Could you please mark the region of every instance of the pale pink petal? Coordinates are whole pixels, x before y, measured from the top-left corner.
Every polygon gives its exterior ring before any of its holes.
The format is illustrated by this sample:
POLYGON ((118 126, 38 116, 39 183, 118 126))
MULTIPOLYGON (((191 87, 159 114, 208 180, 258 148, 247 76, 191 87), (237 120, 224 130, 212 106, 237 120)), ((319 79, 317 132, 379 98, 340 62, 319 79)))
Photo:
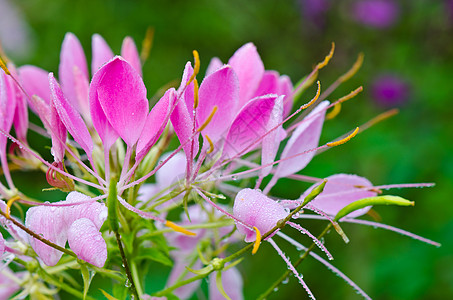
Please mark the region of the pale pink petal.
MULTIPOLYGON (((244 299, 242 289, 243 291, 243 280, 241 275, 237 268, 233 267, 225 271, 222 271, 222 284, 225 291, 228 296, 232 299, 236 300, 240 300, 244 299)), ((224 297, 219 291, 216 284, 216 273, 212 273, 210 276, 209 285, 209 300, 224 300, 224 297)))
POLYGON ((98 229, 93 223, 92 221, 86 218, 82 218, 75 221, 70 227, 68 231, 68 242, 70 247, 79 258, 97 267, 102 268, 107 260, 107 247, 106 243, 98 229))
MULTIPOLYGON (((22 84, 25 90, 30 96, 36 95, 43 99, 45 103, 50 104, 50 88, 48 82, 48 72, 40 68, 30 65, 26 65, 18 68, 19 77, 22 84)), ((31 108, 34 110, 33 103, 30 103, 31 108)))
MULTIPOLYGON (((266 165, 273 162, 279 148, 283 128, 281 126, 272 131, 263 138, 262 145, 262 154, 261 165, 266 165)), ((283 115, 283 96, 279 96, 272 111, 271 116, 267 125, 267 132, 274 128, 282 122, 283 115)), ((267 176, 270 172, 273 166, 268 166, 268 167, 261 169, 261 176, 267 176)))
POLYGON ((4 275, 6 273, 11 276, 21 277, 23 276, 16 276, 20 274, 14 273, 7 267, 2 270, 3 275, 2 273, 0 276, 0 299, 4 299, 4 300, 13 298, 11 296, 18 291, 18 290, 22 287, 18 284, 8 276, 4 275))
POLYGON ((76 90, 74 79, 74 68, 78 68, 87 81, 89 77, 85 55, 82 47, 79 41, 75 35, 71 33, 67 33, 64 39, 60 55, 59 78, 63 92, 71 104, 73 106, 81 113, 86 111, 88 106, 88 99, 83 99, 78 97, 75 88, 76 90), (82 100, 87 102, 79 102, 82 100))
MULTIPOLYGON (((303 122, 299 125, 291 136, 281 155, 281 160, 314 148, 318 146, 321 132, 324 120, 325 112, 321 112, 329 103, 328 101, 324 101, 317 106, 311 113, 306 116, 303 122)), ((288 176, 302 170, 311 160, 315 154, 315 150, 306 154, 297 156, 280 162, 274 176, 278 178, 288 176)))
POLYGON ((236 51, 230 59, 228 63, 234 70, 238 76, 240 88, 239 94, 240 102, 240 108, 246 104, 253 97, 265 71, 263 63, 256 49, 255 45, 251 43, 247 43, 236 51))
POLYGON ((142 68, 140 58, 140 56, 138 52, 135 44, 132 38, 128 36, 124 38, 122 45, 121 52, 121 56, 127 61, 128 61, 131 66, 142 76, 142 68))
MULTIPOLYGON (((188 258, 185 262, 184 257, 178 256, 175 260, 172 270, 169 277, 167 281, 167 286, 174 284, 179 277, 186 269, 185 267, 190 264, 190 260, 188 258)), ((173 293, 176 296, 181 299, 189 299, 190 297, 200 285, 201 281, 199 280, 190 283, 185 285, 174 290, 173 293)), ((201 262, 198 259, 192 267, 194 269, 200 269, 202 266, 201 262)), ((187 279, 195 276, 195 274, 189 272, 182 278, 187 279)))
POLYGON ((5 250, 5 241, 1 233, 0 234, 0 257, 2 256, 5 250))
POLYGON ((213 73, 219 69, 224 65, 221 60, 217 57, 213 57, 210 62, 207 68, 205 76, 206 77, 213 73))
MULTIPOLYGON (((14 88, 10 79, 3 71, 0 75, 0 129, 8 133, 12 126, 14 118, 16 106, 16 100, 14 88)), ((4 134, 0 134, 0 154, 2 157, 2 163, 6 163, 6 150, 7 138, 4 134)))
MULTIPOLYGON (((58 245, 64 248, 67 238, 62 209, 55 207, 37 206, 29 209, 26 214, 25 222, 25 226, 33 232, 58 245)), ((58 263, 63 253, 31 237, 29 239, 30 244, 35 252, 46 265, 52 266, 58 263)))
MULTIPOLYGON (((185 173, 186 169, 185 163, 186 159, 185 155, 181 152, 179 152, 167 161, 165 165, 156 172, 156 182, 158 186, 162 189, 167 187, 179 180, 184 178, 185 173)), ((163 161, 167 159, 171 153, 167 153, 162 156, 160 160, 163 161)))
POLYGON ((49 83, 51 88, 52 98, 52 103, 57 111, 60 118, 63 123, 74 139, 84 150, 89 157, 91 157, 93 149, 93 143, 89 132, 83 120, 80 116, 76 109, 71 105, 65 97, 57 82, 53 76, 53 73, 49 73, 49 83))
POLYGON ((147 118, 141 135, 138 141, 137 145, 136 154, 137 152, 136 160, 140 160, 143 156, 147 154, 150 149, 155 143, 163 132, 170 117, 170 113, 177 96, 176 92, 173 88, 168 90, 164 95, 155 105, 152 109, 147 118))
POLYGON ((102 36, 98 34, 94 34, 92 37, 92 61, 91 68, 92 74, 96 73, 98 70, 100 68, 106 63, 114 57, 114 55, 108 44, 106 42, 102 37, 102 36))
MULTIPOLYGON (((68 227, 76 220, 82 218, 86 218, 93 222, 96 228, 99 230, 107 218, 108 215, 107 208, 104 203, 100 203, 96 201, 72 206, 64 206, 64 216, 65 222, 68 227)), ((65 201, 61 201, 61 203, 73 203, 86 202, 91 199, 90 197, 81 193, 77 192, 70 192, 65 201)))
POLYGON ((283 116, 286 117, 290 114, 293 104, 293 94, 292 96, 293 87, 292 83, 289 77, 285 75, 281 75, 279 79, 279 90, 278 94, 281 95, 285 95, 284 102, 284 109, 283 116))
POLYGON ((197 119, 199 125, 203 124, 211 114, 215 105, 219 108, 212 119, 202 132, 202 134, 209 136, 214 143, 227 133, 227 130, 233 119, 238 108, 237 107, 239 98, 239 88, 237 76, 231 67, 225 66, 205 78, 200 86, 199 95, 199 105, 197 109, 197 119))
POLYGON ((261 143, 258 143, 252 147, 249 147, 267 131, 269 120, 271 119, 272 113, 277 97, 276 95, 267 95, 260 97, 254 98, 243 107, 234 120, 226 136, 223 152, 223 158, 231 158, 240 153, 244 154, 256 148, 261 143))
POLYGON ((87 123, 91 124, 90 110, 89 105, 89 82, 88 80, 78 67, 74 67, 73 71, 74 75, 74 90, 78 103, 81 103, 81 109, 80 113, 87 123))
MULTIPOLYGON (((15 98, 16 107, 15 109, 13 122, 17 138, 21 141, 26 142, 26 137, 28 129, 28 111, 27 102, 24 94, 17 84, 10 78, 10 82, 12 95, 11 96, 15 98)), ((15 78, 19 78, 16 69, 12 63, 8 64, 8 68, 11 73, 15 78)))
MULTIPOLYGON (((334 216, 345 206, 355 201, 365 198, 377 196, 376 192, 366 190, 362 187, 373 187, 372 183, 368 180, 366 178, 350 174, 336 174, 326 178, 327 182, 322 193, 317 196, 310 204, 316 208, 324 212, 329 215, 334 216)), ((348 214, 348 217, 352 218, 360 216, 366 213, 372 207, 365 207, 348 214)), ((306 191, 301 197, 302 199, 311 192, 312 189, 320 184, 315 184, 306 191)))
MULTIPOLYGON (((238 219, 251 226, 255 226, 263 235, 273 228, 279 220, 284 219, 288 214, 283 207, 273 200, 264 195, 261 191, 247 188, 240 191, 237 195, 234 202, 233 213, 238 219)), ((256 237, 256 232, 237 222, 236 223, 237 228, 240 233, 245 235, 245 241, 250 242, 254 241, 256 237)))
POLYGON ((182 145, 188 161, 192 161, 196 153, 198 153, 199 148, 198 135, 200 134, 194 134, 196 135, 192 138, 194 132, 194 124, 193 119, 186 106, 185 102, 180 101, 172 113, 170 119, 176 134, 179 140, 182 145), (191 147, 193 143, 193 148, 191 147), (190 141, 191 138, 193 139, 190 141))
MULTIPOLYGON (((93 110, 93 103, 99 103, 100 107, 111 126, 126 143, 131 148, 137 141, 140 136, 148 114, 149 106, 146 96, 146 90, 142 78, 132 66, 120 57, 116 57, 101 68, 94 76, 90 88, 90 103, 93 110)), ((97 129, 95 118, 92 110, 93 123, 97 129)), ((99 115, 95 117, 99 120, 99 115)), ((98 110, 99 106, 94 108, 98 110)), ((94 113, 101 113, 97 111, 94 113)))

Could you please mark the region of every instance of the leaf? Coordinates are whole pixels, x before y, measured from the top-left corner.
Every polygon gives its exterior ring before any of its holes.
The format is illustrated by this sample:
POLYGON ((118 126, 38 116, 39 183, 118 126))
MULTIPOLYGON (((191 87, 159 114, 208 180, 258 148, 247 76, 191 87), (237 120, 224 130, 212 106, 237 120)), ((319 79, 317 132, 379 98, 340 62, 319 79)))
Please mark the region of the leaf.
POLYGON ((231 300, 231 299, 226 293, 223 286, 222 280, 221 271, 218 271, 216 275, 216 284, 219 291, 226 299, 231 300))
POLYGON ((85 300, 89 289, 92 277, 91 278, 90 273, 86 264, 80 264, 82 277, 83 279, 84 284, 83 293, 83 299, 85 300))
POLYGON ((141 248, 139 253, 135 258, 136 261, 144 260, 145 259, 149 259, 163 264, 167 266, 172 266, 173 264, 172 260, 164 253, 158 249, 156 248, 141 248))
POLYGON ((99 290, 103 293, 103 295, 109 300, 118 300, 118 299, 112 296, 106 292, 102 289, 99 290))
POLYGON ((385 195, 387 196, 380 196, 365 198, 354 202, 346 206, 339 211, 335 217, 333 221, 337 221, 352 212, 365 207, 373 205, 390 205, 409 206, 413 206, 414 202, 405 199, 397 196, 385 195))

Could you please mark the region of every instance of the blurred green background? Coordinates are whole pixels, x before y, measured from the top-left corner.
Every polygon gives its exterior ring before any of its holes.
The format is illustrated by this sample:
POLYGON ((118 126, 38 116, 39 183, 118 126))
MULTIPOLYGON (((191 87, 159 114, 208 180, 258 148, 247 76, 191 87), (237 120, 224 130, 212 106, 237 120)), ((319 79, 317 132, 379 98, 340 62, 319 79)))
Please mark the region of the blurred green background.
MULTIPOLYGON (((355 225, 343 225, 351 241, 347 246, 333 233, 327 237, 326 244, 336 258, 332 263, 349 276, 374 299, 453 299, 453 121, 453 14, 451 1, 420 0, 393 2, 398 8, 394 23, 384 28, 368 26, 355 20, 353 8, 357 1, 325 1, 303 0, 297 1, 257 0, 151 1, 87 0, 71 1, 17 0, 12 3, 28 25, 25 42, 26 51, 6 51, 17 65, 33 64, 57 73, 60 45, 66 32, 73 32, 80 38, 90 62, 91 34, 100 33, 115 51, 119 53, 123 36, 131 35, 139 47, 149 25, 156 30, 151 56, 144 66, 144 79, 150 96, 166 83, 180 78, 185 62, 192 59, 192 49, 199 51, 204 71, 211 57, 217 56, 225 62, 243 44, 251 41, 256 45, 266 67, 289 75, 294 83, 311 71, 312 67, 328 53, 332 41, 336 42, 336 52, 332 61, 319 75, 324 89, 350 67, 360 51, 366 55, 364 65, 355 77, 338 88, 331 96, 337 99, 362 84, 365 91, 355 99, 344 104, 340 115, 325 124, 321 142, 327 142, 363 123, 393 106, 384 106, 373 95, 371 86, 379 76, 389 74, 403 81, 407 90, 403 100, 394 103, 402 110, 397 116, 378 124, 343 146, 332 149, 315 157, 302 174, 324 177, 337 173, 352 173, 366 177, 376 185, 413 182, 436 182, 435 188, 394 190, 390 192, 417 202, 414 208, 376 207, 384 223, 396 226, 442 243, 442 248, 436 248, 391 232, 355 225), (320 12, 312 11, 318 2, 324 5, 320 12)), ((244 277, 245 299, 252 299, 265 290, 287 267, 269 245, 264 245, 254 257, 249 256, 239 268, 244 277)), ((309 259, 298 269, 318 299, 360 299, 352 289, 320 264, 309 259)), ((276 196, 296 199, 309 185, 283 179, 273 191, 276 196)), ((307 295, 292 277, 271 299, 302 299, 307 295)), ((151 292, 166 282, 157 268, 149 278, 146 291, 151 292)), ((2 24, 2 42, 6 49, 8 44, 7 34, 16 35, 11 23, 2 24)), ((306 226, 316 235, 324 226, 318 221, 306 221, 306 226)), ((298 255, 296 250, 279 241, 284 250, 295 260, 298 255)), ((307 245, 310 240, 295 233, 307 245)), ((293 233, 289 227, 284 232, 293 233)), ((313 91, 305 95, 307 100, 313 91)))

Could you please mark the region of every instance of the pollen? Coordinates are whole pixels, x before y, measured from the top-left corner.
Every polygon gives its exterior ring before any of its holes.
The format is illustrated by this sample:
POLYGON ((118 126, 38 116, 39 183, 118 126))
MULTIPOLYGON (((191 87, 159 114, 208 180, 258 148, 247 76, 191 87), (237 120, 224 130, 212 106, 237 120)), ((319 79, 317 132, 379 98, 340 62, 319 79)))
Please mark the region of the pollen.
POLYGON ((194 68, 193 73, 188 82, 187 81, 187 85, 188 85, 194 80, 198 73, 200 69, 200 61, 198 52, 195 50, 193 50, 194 62, 194 68))
POLYGON ((339 104, 334 105, 333 110, 326 115, 326 119, 329 120, 333 119, 334 118, 340 113, 341 109, 341 103, 337 103, 339 104))
POLYGON ((0 59, 0 66, 4 71, 7 75, 11 75, 11 74, 5 63, 4 59, 1 56, 0 59))
POLYGON ((253 254, 254 254, 258 251, 261 241, 261 234, 258 228, 254 226, 253 228, 256 232, 256 238, 253 246, 252 253, 253 254))
POLYGON ((208 137, 210 136, 206 135, 205 136, 209 144, 209 151, 208 149, 207 154, 209 154, 213 152, 214 148, 214 146, 212 140, 208 137))
POLYGON ((300 107, 302 108, 299 109, 306 109, 311 106, 311 105, 317 101, 320 95, 321 89, 320 81, 317 81, 317 85, 318 85, 317 91, 315 96, 311 101, 307 103, 300 107))
POLYGON ((150 27, 149 27, 146 32, 145 38, 144 39, 142 43, 142 49, 140 55, 141 61, 144 62, 148 59, 152 47, 154 36, 154 28, 150 27))
POLYGON ((359 53, 357 59, 353 65, 350 70, 349 70, 339 78, 340 82, 344 82, 348 80, 357 73, 357 72, 361 67, 364 59, 364 55, 363 53, 359 53))
POLYGON ((331 49, 329 53, 325 58, 323 62, 317 64, 316 69, 321 69, 327 65, 331 59, 334 53, 335 48, 335 44, 333 41, 332 44, 331 49))
POLYGON ((182 233, 189 236, 196 236, 196 233, 190 231, 172 222, 167 220, 165 223, 165 226, 169 227, 174 230, 178 232, 182 233))
POLYGON ((215 105, 212 110, 210 114, 207 118, 205 122, 199 127, 197 131, 200 132, 208 126, 208 125, 212 120, 215 114, 218 109, 218 107, 219 106, 215 105))
POLYGON ((16 196, 13 197, 8 200, 7 203, 5 214, 6 218, 9 219, 10 217, 11 208, 14 202, 20 199, 20 197, 16 195, 16 196))
POLYGON ((344 96, 339 99, 338 98, 338 103, 342 103, 353 98, 358 94, 363 91, 363 87, 361 86, 356 89, 352 91, 348 94, 344 96))
POLYGON ((330 147, 338 146, 343 144, 347 142, 353 138, 355 136, 356 136, 359 131, 359 127, 356 127, 356 128, 351 134, 344 138, 340 140, 333 142, 327 143, 326 145, 330 147))
POLYGON ((193 106, 195 110, 198 106, 199 102, 199 85, 197 80, 195 77, 194 82, 194 104, 193 106))

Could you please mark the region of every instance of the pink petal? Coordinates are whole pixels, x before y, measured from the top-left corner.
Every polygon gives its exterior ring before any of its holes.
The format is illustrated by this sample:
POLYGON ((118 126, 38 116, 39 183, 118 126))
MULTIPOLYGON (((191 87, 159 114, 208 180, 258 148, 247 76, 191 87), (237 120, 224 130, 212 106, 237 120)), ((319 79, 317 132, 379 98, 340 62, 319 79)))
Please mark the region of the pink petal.
POLYGON ((53 73, 49 73, 49 83, 51 88, 52 98, 52 103, 56 109, 61 120, 74 139, 84 150, 89 157, 91 157, 93 149, 93 143, 89 132, 83 120, 73 106, 68 102, 53 75, 53 73))
MULTIPOLYGON (((242 293, 243 285, 243 280, 241 275, 236 267, 233 267, 225 271, 222 271, 222 284, 224 289, 226 293, 231 299, 240 300, 244 299, 243 292, 242 293)), ((216 273, 212 273, 210 276, 209 285, 209 300, 224 300, 224 297, 219 291, 216 284, 216 273)))
POLYGON ((92 37, 92 63, 91 68, 92 74, 96 73, 102 66, 114 57, 114 55, 112 51, 106 42, 102 37, 102 36, 98 34, 94 34, 92 37))
POLYGON ((74 91, 77 98, 78 103, 82 103, 80 113, 87 122, 89 124, 91 124, 90 110, 89 105, 89 82, 88 80, 78 67, 74 67, 73 71, 74 79, 74 91))
MULTIPOLYGON (((266 165, 273 162, 279 148, 283 128, 280 126, 265 136, 262 141, 262 154, 261 165, 266 165)), ((279 96, 272 111, 271 116, 267 125, 266 131, 269 131, 274 128, 282 122, 283 116, 283 96, 279 96)), ((270 172, 272 170, 272 166, 261 169, 261 176, 267 176, 270 172)))
POLYGON ((182 97, 185 103, 187 108, 190 109, 190 116, 194 117, 193 116, 192 109, 194 105, 194 84, 192 81, 187 87, 187 83, 192 75, 194 70, 193 69, 191 65, 191 62, 187 62, 184 69, 181 83, 177 91, 178 97, 182 97))
POLYGON ((177 96, 176 92, 173 88, 168 90, 160 100, 156 104, 152 109, 147 118, 141 135, 138 141, 137 145, 136 154, 137 152, 136 160, 140 160, 144 156, 145 156, 158 139, 162 133, 170 117, 170 113, 177 96))
POLYGON ((1 233, 0 234, 0 257, 2 256, 5 250, 5 241, 1 233))
MULTIPOLYGON (((24 94, 17 84, 12 80, 10 80, 12 95, 15 99, 16 105, 13 122, 17 138, 21 141, 26 142, 26 138, 28 129, 28 108, 26 99, 24 94)), ((8 67, 11 73, 15 78, 19 78, 16 69, 14 65, 10 63, 8 67)))
MULTIPOLYGON (((15 92, 13 84, 8 76, 3 71, 0 74, 0 128, 4 131, 9 133, 13 123, 16 107, 16 101, 15 92)), ((7 138, 4 134, 0 134, 0 153, 6 157, 5 152, 6 150, 7 138)))
MULTIPOLYGON (((48 82, 48 72, 44 70, 34 66, 26 65, 18 68, 19 76, 21 82, 24 88, 30 96, 36 95, 43 99, 45 103, 50 104, 50 88, 48 82)), ((34 110, 33 103, 30 103, 31 108, 34 110)))
MULTIPOLYGON (((273 200, 264 195, 261 191, 247 188, 240 191, 236 196, 233 209, 234 216, 248 225, 257 227, 260 230, 261 234, 265 234, 275 226, 279 220, 286 218, 288 214, 283 207, 273 200)), ((240 223, 236 223, 237 228, 240 233, 245 235, 245 241, 250 242, 254 241, 256 237, 255 231, 249 229, 240 223)))
POLYGON ((259 144, 250 147, 257 139, 267 132, 268 124, 277 99, 277 95, 268 95, 266 96, 258 97, 251 100, 243 107, 234 120, 227 134, 223 151, 223 158, 231 158, 246 149, 247 149, 242 155, 256 148, 259 144))
MULTIPOLYGON (((306 116, 303 122, 299 125, 291 136, 281 155, 281 160, 314 148, 318 146, 321 132, 324 120, 325 112, 319 112, 323 109, 330 103, 328 101, 324 101, 317 106, 311 113, 306 116)), ((280 162, 274 176, 279 178, 288 176, 302 170, 311 160, 315 154, 315 150, 311 152, 280 162)))
MULTIPOLYGON (((63 212, 61 208, 53 207, 50 208, 45 206, 37 206, 29 209, 26 214, 25 222, 25 226, 33 232, 58 245, 64 247, 67 239, 64 221, 62 214, 63 212)), ((30 244, 36 253, 44 263, 49 266, 52 266, 58 263, 63 253, 31 237, 29 239, 30 244)))
POLYGON ((78 68, 87 81, 89 77, 86 60, 83 49, 79 41, 75 35, 71 33, 67 33, 64 39, 60 55, 59 76, 62 89, 72 106, 73 106, 80 112, 86 112, 88 107, 88 99, 79 98, 76 92, 76 86, 74 80, 74 67, 78 68))
MULTIPOLYGON (((373 186, 371 182, 365 178, 356 175, 344 174, 336 174, 326 178, 327 182, 322 193, 315 198, 310 204, 331 216, 335 216, 343 207, 353 202, 364 198, 377 196, 376 192, 369 191, 357 187, 371 187, 373 186)), ((364 214, 372 207, 367 207, 354 211, 347 216, 353 218, 364 214)), ((301 197, 302 199, 311 192, 311 190, 319 184, 315 184, 306 191, 301 197)))
POLYGON ((107 247, 106 243, 98 229, 93 223, 92 221, 86 218, 82 218, 75 221, 70 227, 68 233, 68 242, 70 247, 74 252, 78 258, 100 268, 104 267, 107 257, 107 247))
POLYGON ((240 88, 239 94, 240 102, 240 108, 246 104, 253 96, 261 80, 264 73, 264 66, 255 46, 251 43, 247 43, 236 51, 230 59, 228 63, 234 70, 238 76, 240 88))
POLYGON ((121 51, 121 55, 142 77, 142 68, 140 58, 140 56, 138 52, 135 44, 132 38, 130 37, 125 37, 123 41, 121 51))
POLYGON ((24 272, 16 273, 11 272, 11 270, 7 267, 3 269, 2 270, 2 276, 0 276, 0 299, 11 299, 14 293, 16 293, 22 287, 8 276, 5 275, 7 274, 13 276, 20 277, 18 278, 23 277, 18 274, 22 273, 22 276, 24 272))
POLYGON ((279 90, 278 94, 281 95, 285 95, 284 102, 284 109, 283 116, 286 117, 290 114, 293 104, 293 95, 292 97, 293 86, 289 77, 285 75, 279 77, 279 90))
POLYGON ((279 94, 279 76, 278 72, 274 71, 265 71, 257 88, 254 94, 254 97, 263 96, 263 95, 272 94, 279 94))
MULTIPOLYGON (((191 263, 189 259, 184 260, 185 257, 180 256, 175 258, 175 261, 171 272, 167 281, 167 286, 171 286, 179 277, 186 269, 185 267, 191 263)), ((176 296, 181 299, 189 299, 190 297, 200 285, 201 281, 198 280, 180 287, 174 290, 173 293, 176 296)), ((198 259, 192 267, 194 269, 200 269, 202 266, 201 262, 198 259)), ((190 272, 186 272, 188 273, 182 279, 188 279, 196 275, 190 272)))
POLYGON ((100 114, 98 103, 111 126, 126 143, 131 148, 137 141, 140 136, 148 114, 149 106, 146 96, 146 89, 141 77, 132 66, 120 57, 116 57, 101 68, 94 76, 90 88, 90 100, 92 111, 93 123, 97 129, 96 123, 101 119, 99 116, 93 117, 93 107, 95 103, 95 114, 100 114))
POLYGON ((207 68, 205 76, 206 77, 213 73, 219 69, 224 65, 220 59, 216 57, 213 57, 210 62, 207 68))
MULTIPOLYGON (((77 219, 86 218, 93 222, 94 226, 99 230, 107 218, 108 213, 107 208, 104 203, 94 202, 87 203, 71 206, 64 206, 64 216, 65 222, 68 227, 77 219)), ((72 203, 85 202, 91 199, 90 197, 81 193, 77 192, 70 192, 65 201, 61 201, 61 203, 72 203)))
POLYGON ((185 102, 179 101, 176 107, 172 113, 170 119, 176 134, 180 142, 183 146, 183 149, 186 155, 187 161, 191 162, 199 149, 198 134, 193 137, 192 141, 188 140, 193 136, 194 130, 194 124, 193 119, 186 106, 185 102), (193 148, 191 147, 193 143, 193 148))
POLYGON ((200 86, 199 95, 199 105, 197 109, 197 119, 199 125, 203 124, 213 110, 214 106, 218 106, 218 109, 211 121, 202 132, 204 135, 208 135, 215 144, 222 136, 224 136, 234 117, 236 112, 239 98, 239 83, 236 75, 232 68, 228 66, 225 66, 205 78, 200 86))

